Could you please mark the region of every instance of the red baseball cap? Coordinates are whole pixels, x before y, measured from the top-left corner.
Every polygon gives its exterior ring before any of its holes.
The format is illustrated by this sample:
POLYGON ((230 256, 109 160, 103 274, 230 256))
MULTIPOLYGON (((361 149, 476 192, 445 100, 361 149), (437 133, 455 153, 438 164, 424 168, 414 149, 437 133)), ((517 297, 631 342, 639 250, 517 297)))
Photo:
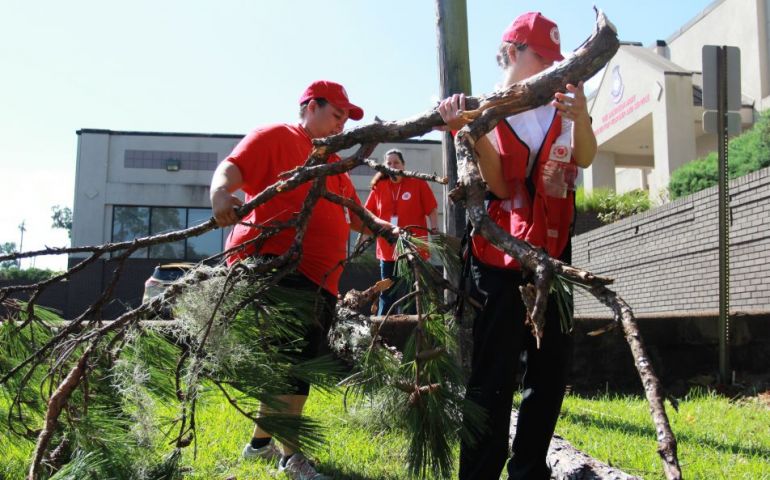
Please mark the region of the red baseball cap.
POLYGON ((516 18, 504 32, 501 40, 509 42, 524 44, 531 48, 538 54, 547 60, 560 61, 564 58, 560 51, 560 37, 558 27, 556 23, 545 17, 539 12, 527 12, 516 18))
POLYGON ((300 105, 312 99, 319 98, 323 98, 335 106, 348 112, 350 120, 360 120, 364 114, 363 110, 349 101, 347 93, 343 86, 334 82, 323 80, 319 80, 310 84, 302 94, 299 101, 300 105))

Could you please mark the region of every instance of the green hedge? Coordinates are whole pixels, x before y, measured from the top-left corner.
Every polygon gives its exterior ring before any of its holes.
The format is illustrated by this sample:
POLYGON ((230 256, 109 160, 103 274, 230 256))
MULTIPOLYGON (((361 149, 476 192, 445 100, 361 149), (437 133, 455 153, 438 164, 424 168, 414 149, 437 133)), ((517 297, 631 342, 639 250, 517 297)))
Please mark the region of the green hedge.
POLYGON ((594 189, 590 195, 586 194, 583 186, 579 186, 576 192, 576 208, 578 212, 595 212, 600 221, 606 224, 611 223, 632 215, 643 212, 649 209, 651 205, 647 191, 641 190, 635 190, 621 194, 617 194, 613 190, 605 188, 594 189))
MULTIPOLYGON (((728 169, 730 178, 735 178, 761 169, 770 166, 770 111, 766 111, 760 117, 756 124, 749 130, 731 140, 728 146, 728 169)), ((688 163, 677 170, 672 174, 669 184, 669 193, 672 199, 683 197, 718 184, 717 152, 712 152, 705 157, 688 163)))
POLYGON ((60 272, 47 269, 29 268, 25 269, 20 269, 17 267, 12 267, 8 268, 4 268, 0 269, 0 280, 28 281, 35 283, 48 279, 62 272, 60 272))

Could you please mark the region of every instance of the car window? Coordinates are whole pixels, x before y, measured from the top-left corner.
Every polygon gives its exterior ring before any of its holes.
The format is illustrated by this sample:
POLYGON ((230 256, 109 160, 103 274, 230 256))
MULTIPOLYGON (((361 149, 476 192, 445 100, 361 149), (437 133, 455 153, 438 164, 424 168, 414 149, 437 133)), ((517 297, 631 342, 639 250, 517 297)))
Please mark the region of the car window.
POLYGON ((178 268, 156 268, 153 274, 153 277, 158 280, 168 282, 175 280, 183 276, 185 272, 185 270, 178 268))

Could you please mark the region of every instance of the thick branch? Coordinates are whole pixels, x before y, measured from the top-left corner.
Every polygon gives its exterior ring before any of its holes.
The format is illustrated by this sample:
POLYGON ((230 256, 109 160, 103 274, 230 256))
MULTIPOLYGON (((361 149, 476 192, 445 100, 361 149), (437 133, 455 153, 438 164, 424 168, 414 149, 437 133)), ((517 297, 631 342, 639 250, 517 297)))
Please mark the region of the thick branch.
MULTIPOLYGON (((554 434, 549 447, 546 460, 552 469, 551 478, 561 480, 639 480, 639 477, 629 475, 578 450, 563 438, 554 434)), ((510 432, 515 432, 518 418, 518 411, 512 411, 510 432)), ((512 443, 512 434, 509 439, 512 443)))
POLYGON ((33 458, 28 475, 28 480, 37 480, 40 476, 39 468, 47 450, 48 445, 55 431, 58 424, 58 419, 63 409, 72 393, 77 387, 85 374, 86 364, 92 351, 94 344, 92 344, 82 355, 76 364, 70 371, 51 397, 48 403, 44 421, 44 426, 38 437, 35 449, 33 453, 33 458))
POLYGON ((373 235, 381 236, 391 243, 395 243, 398 239, 398 235, 393 230, 383 226, 377 222, 377 217, 354 201, 348 198, 343 197, 330 192, 325 192, 323 197, 332 202, 343 206, 347 208, 353 213, 358 216, 373 235))
POLYGON ((444 176, 440 176, 436 174, 428 174, 414 171, 394 169, 370 159, 366 159, 364 163, 373 169, 377 171, 393 177, 410 177, 438 183, 446 185, 448 182, 448 178, 444 176))
POLYGON ((655 426, 658 445, 658 452, 663 461, 665 474, 668 479, 681 479, 682 475, 677 456, 677 443, 669 424, 664 404, 665 396, 662 386, 654 371, 633 313, 627 303, 614 292, 602 286, 596 286, 590 290, 597 299, 606 305, 613 311, 616 320, 621 323, 626 340, 630 347, 638 373, 639 373, 650 408, 650 413, 655 426))

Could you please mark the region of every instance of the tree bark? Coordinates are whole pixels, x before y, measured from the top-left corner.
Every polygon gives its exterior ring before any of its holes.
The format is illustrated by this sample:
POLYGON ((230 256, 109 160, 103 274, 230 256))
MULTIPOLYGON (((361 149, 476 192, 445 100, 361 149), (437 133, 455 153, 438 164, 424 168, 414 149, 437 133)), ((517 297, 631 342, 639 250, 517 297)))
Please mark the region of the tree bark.
MULTIPOLYGON (((554 434, 547 455, 547 462, 552 469, 551 478, 557 480, 639 480, 640 477, 633 476, 610 466, 578 450, 563 438, 554 434)), ((511 419, 511 431, 515 433, 518 415, 518 411, 513 411, 511 419)), ((514 433, 510 433, 510 441, 512 442, 514 433)))

